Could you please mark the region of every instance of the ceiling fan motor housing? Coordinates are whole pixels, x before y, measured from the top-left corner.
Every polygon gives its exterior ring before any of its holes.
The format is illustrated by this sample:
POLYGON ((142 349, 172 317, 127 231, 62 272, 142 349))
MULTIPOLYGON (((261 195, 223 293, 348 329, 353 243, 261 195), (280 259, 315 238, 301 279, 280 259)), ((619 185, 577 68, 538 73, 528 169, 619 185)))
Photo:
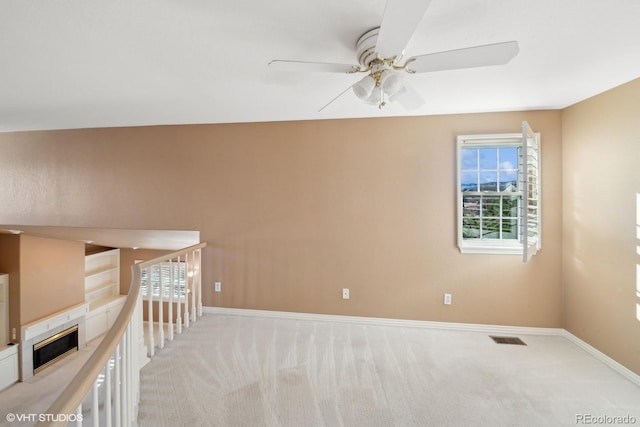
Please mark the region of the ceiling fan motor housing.
POLYGON ((379 79, 384 72, 396 68, 395 63, 398 58, 397 57, 389 58, 382 58, 376 51, 376 47, 380 28, 377 27, 364 33, 358 40, 356 44, 357 58, 360 65, 361 66, 360 71, 370 72, 373 77, 379 85, 379 79))
POLYGON ((365 69, 369 68, 373 62, 379 59, 377 54, 375 51, 377 41, 380 28, 378 27, 367 31, 359 38, 356 44, 357 60, 364 70, 365 69))

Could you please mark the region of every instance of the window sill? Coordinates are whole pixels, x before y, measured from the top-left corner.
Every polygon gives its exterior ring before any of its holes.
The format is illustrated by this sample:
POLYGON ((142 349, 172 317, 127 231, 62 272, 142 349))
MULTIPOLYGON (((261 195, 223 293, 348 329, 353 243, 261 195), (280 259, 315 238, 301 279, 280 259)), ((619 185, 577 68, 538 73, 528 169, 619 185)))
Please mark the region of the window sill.
POLYGON ((459 246, 460 252, 463 254, 491 254, 514 255, 522 255, 523 253, 522 245, 494 245, 485 242, 481 244, 469 244, 467 243, 459 246))

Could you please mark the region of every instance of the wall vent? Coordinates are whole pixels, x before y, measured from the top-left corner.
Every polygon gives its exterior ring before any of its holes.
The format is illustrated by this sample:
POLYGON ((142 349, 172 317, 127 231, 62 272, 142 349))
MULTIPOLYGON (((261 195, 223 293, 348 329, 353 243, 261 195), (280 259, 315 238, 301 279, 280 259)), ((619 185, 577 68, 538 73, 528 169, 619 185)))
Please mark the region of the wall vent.
POLYGON ((520 338, 516 337, 493 336, 492 336, 489 336, 496 342, 494 343, 502 344, 523 345, 527 345, 520 338))

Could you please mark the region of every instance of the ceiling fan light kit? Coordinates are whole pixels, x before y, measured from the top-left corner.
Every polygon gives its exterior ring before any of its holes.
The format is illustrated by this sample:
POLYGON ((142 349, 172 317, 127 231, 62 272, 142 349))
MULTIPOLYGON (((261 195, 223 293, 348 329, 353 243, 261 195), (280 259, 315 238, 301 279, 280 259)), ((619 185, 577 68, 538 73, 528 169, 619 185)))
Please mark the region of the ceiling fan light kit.
POLYGON ((394 96, 399 93, 404 89, 404 81, 398 72, 392 70, 384 69, 384 70, 373 72, 362 79, 352 86, 354 92, 357 97, 369 104, 377 105, 380 109, 386 104, 385 99, 385 94, 391 102, 394 96))
POLYGON ((381 76, 381 85, 386 93, 390 98, 404 88, 404 80, 400 74, 396 72, 388 71, 381 76))
POLYGON ((358 98, 364 100, 370 97, 375 87, 377 82, 375 80, 371 75, 367 75, 362 79, 352 86, 353 91, 358 98))
MULTIPOLYGON (((381 108, 386 105, 386 100, 392 102, 397 99, 405 108, 416 108, 425 102, 405 81, 400 74, 403 70, 410 74, 499 65, 505 65, 519 53, 518 41, 502 42, 410 57, 401 64, 405 48, 415 31, 430 2, 429 0, 387 0, 381 26, 371 29, 358 38, 356 45, 356 55, 359 65, 295 61, 287 60, 273 60, 268 65, 273 70, 299 71, 336 72, 350 74, 362 72, 368 74, 350 87, 358 99, 381 108)), ((348 88, 319 110, 321 111, 345 93, 348 88)))

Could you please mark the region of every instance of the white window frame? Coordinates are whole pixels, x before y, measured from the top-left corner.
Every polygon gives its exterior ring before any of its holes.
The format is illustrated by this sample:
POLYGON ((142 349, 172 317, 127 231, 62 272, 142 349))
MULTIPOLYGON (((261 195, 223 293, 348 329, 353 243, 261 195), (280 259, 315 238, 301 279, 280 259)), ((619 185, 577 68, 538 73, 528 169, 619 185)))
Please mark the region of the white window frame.
MULTIPOLYGON (((461 253, 502 254, 513 254, 522 255, 525 262, 541 248, 540 169, 540 134, 532 132, 526 122, 523 122, 523 133, 461 135, 457 137, 457 213, 458 230, 457 234, 458 246, 461 253), (520 198, 518 213, 518 239, 463 239, 463 196, 461 176, 461 153, 462 148, 476 147, 480 148, 497 147, 507 147, 514 146, 519 147, 518 178, 518 192, 504 193, 502 195, 515 195, 520 198)), ((501 195, 498 191, 488 195, 501 195)))

